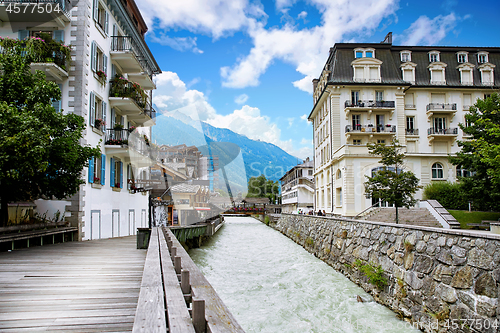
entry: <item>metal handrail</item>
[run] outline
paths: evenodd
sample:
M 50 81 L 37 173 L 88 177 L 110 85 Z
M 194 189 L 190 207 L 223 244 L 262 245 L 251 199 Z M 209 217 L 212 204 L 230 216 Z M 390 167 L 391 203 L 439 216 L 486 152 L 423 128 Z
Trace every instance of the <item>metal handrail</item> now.
M 383 101 L 363 100 L 354 101 L 350 100 L 346 100 L 345 103 L 345 107 L 359 107 L 380 108 L 394 108 L 395 106 L 395 101 Z
M 144 71 L 152 78 L 152 70 L 149 65 L 143 53 L 141 52 L 136 40 L 131 36 L 111 36 L 111 52 L 131 52 L 135 55 Z
M 355 219 L 356 219 L 363 214 L 369 210 L 376 206 L 379 206 L 380 204 L 379 200 L 378 202 L 377 202 L 371 206 L 361 212 L 352 218 Z
M 396 131 L 396 126 L 394 125 L 389 126 L 385 125 L 383 126 L 361 125 L 356 125 L 354 126 L 350 125 L 346 125 L 345 129 L 345 133 L 352 132 L 359 132 L 357 133 L 365 132 L 370 133 L 374 132 L 383 133 L 395 133 Z
M 447 103 L 449 104 L 443 103 L 429 103 L 426 108 L 427 111 L 432 110 L 449 110 L 453 111 L 457 110 L 457 106 L 456 103 Z
M 429 128 L 428 131 L 428 135 L 439 134 L 443 135 L 450 134 L 454 135 L 458 134 L 458 128 L 450 128 L 446 129 L 434 128 Z

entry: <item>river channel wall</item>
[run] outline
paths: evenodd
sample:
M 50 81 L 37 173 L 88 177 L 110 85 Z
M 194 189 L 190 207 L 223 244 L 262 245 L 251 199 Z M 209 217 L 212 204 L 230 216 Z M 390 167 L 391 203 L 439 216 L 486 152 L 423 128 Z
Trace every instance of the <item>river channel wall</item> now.
M 464 231 L 363 221 L 301 215 L 282 214 L 273 227 L 340 272 L 373 296 L 376 301 L 386 306 L 417 327 L 426 332 L 497 332 L 500 319 L 500 309 L 498 299 L 500 291 L 500 235 L 488 234 L 483 235 L 469 234 Z M 359 269 L 359 261 L 381 266 L 388 283 L 382 290 L 370 283 L 368 279 Z

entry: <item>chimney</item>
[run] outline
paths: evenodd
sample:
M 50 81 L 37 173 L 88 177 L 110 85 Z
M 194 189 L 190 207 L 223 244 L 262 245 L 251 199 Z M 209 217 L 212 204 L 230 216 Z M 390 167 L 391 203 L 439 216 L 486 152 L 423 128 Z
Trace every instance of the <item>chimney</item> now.
M 383 41 L 380 43 L 387 44 L 392 44 L 392 32 L 390 32 L 385 36 L 384 41 Z

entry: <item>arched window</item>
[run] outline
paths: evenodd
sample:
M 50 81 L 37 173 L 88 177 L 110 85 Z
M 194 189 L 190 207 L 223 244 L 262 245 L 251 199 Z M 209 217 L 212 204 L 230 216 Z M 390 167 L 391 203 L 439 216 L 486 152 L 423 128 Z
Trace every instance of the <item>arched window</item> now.
M 342 173 L 340 169 L 337 171 L 337 179 L 341 179 L 342 177 Z
M 442 179 L 444 176 L 443 170 L 443 166 L 439 163 L 434 163 L 432 166 L 432 178 L 435 179 Z
M 456 176 L 457 178 L 464 177 L 469 177 L 471 176 L 471 172 L 466 169 L 465 169 L 460 165 L 459 164 L 456 168 Z

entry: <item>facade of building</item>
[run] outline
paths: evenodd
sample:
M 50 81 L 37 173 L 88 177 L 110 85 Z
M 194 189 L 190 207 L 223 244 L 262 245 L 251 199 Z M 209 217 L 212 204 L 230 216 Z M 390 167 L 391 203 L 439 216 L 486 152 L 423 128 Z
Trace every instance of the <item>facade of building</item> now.
M 1 37 L 24 40 L 35 37 L 49 38 L 71 46 L 71 60 L 58 58 L 58 54 L 54 51 L 54 59 L 48 59 L 32 65 L 32 70 L 44 71 L 48 80 L 54 81 L 61 87 L 62 99 L 53 104 L 59 112 L 78 114 L 86 119 L 87 127 L 81 143 L 101 147 L 102 154 L 100 158 L 93 159 L 83 173 L 86 183 L 76 195 L 66 201 L 50 202 L 40 200 L 36 204 L 47 210 L 48 216 L 56 210 L 62 211 L 71 225 L 79 227 L 81 240 L 115 237 L 134 234 L 137 227 L 148 225 L 148 192 L 136 192 L 130 188 L 129 179 L 149 179 L 149 166 L 155 163 L 150 147 L 151 127 L 155 122 L 155 111 L 152 107 L 152 91 L 155 87 L 152 76 L 161 72 L 144 39 L 147 28 L 134 0 L 81 0 L 77 1 L 57 0 L 38 4 L 37 12 L 32 14 L 31 8 L 23 12 L 23 7 L 35 5 L 19 1 L 11 1 L 0 4 L 0 16 L 3 23 L 0 32 Z M 8 5 L 22 7 L 17 14 L 8 11 Z M 54 11 L 56 4 L 61 11 Z
M 198 163 L 201 156 L 201 152 L 197 148 L 196 146 L 189 146 L 182 144 L 183 145 L 171 146 L 163 145 L 159 147 L 158 161 L 167 166 L 186 175 L 190 179 L 198 179 Z
M 307 158 L 303 163 L 296 166 L 289 170 L 285 174 L 280 180 L 281 185 L 282 211 L 284 213 L 296 213 L 299 209 L 306 213 L 314 209 L 315 184 L 314 183 L 315 179 L 313 174 L 314 172 L 314 163 Z
M 456 141 L 467 139 L 457 124 L 466 122 L 464 116 L 477 99 L 483 99 L 500 88 L 500 47 L 450 47 L 394 46 L 390 33 L 381 44 L 345 43 L 334 44 L 319 79 L 313 80 L 314 94 L 314 106 L 308 118 L 314 125 L 314 173 L 316 185 L 315 209 L 345 216 L 353 216 L 377 203 L 365 197 L 364 186 L 365 176 L 370 176 L 381 166 L 378 162 L 379 158 L 369 154 L 366 144 L 379 142 L 388 143 L 394 138 L 406 148 L 406 167 L 415 173 L 423 186 L 436 181 L 456 181 L 458 174 L 466 176 L 467 171 L 448 163 L 448 155 L 460 151 Z M 421 199 L 423 193 L 420 189 L 415 198 Z
M 219 186 L 219 176 L 218 172 L 219 166 L 219 160 L 218 156 L 212 155 L 208 156 L 203 156 L 199 158 L 198 171 L 198 179 L 203 180 L 209 180 L 209 187 L 211 193 Z

